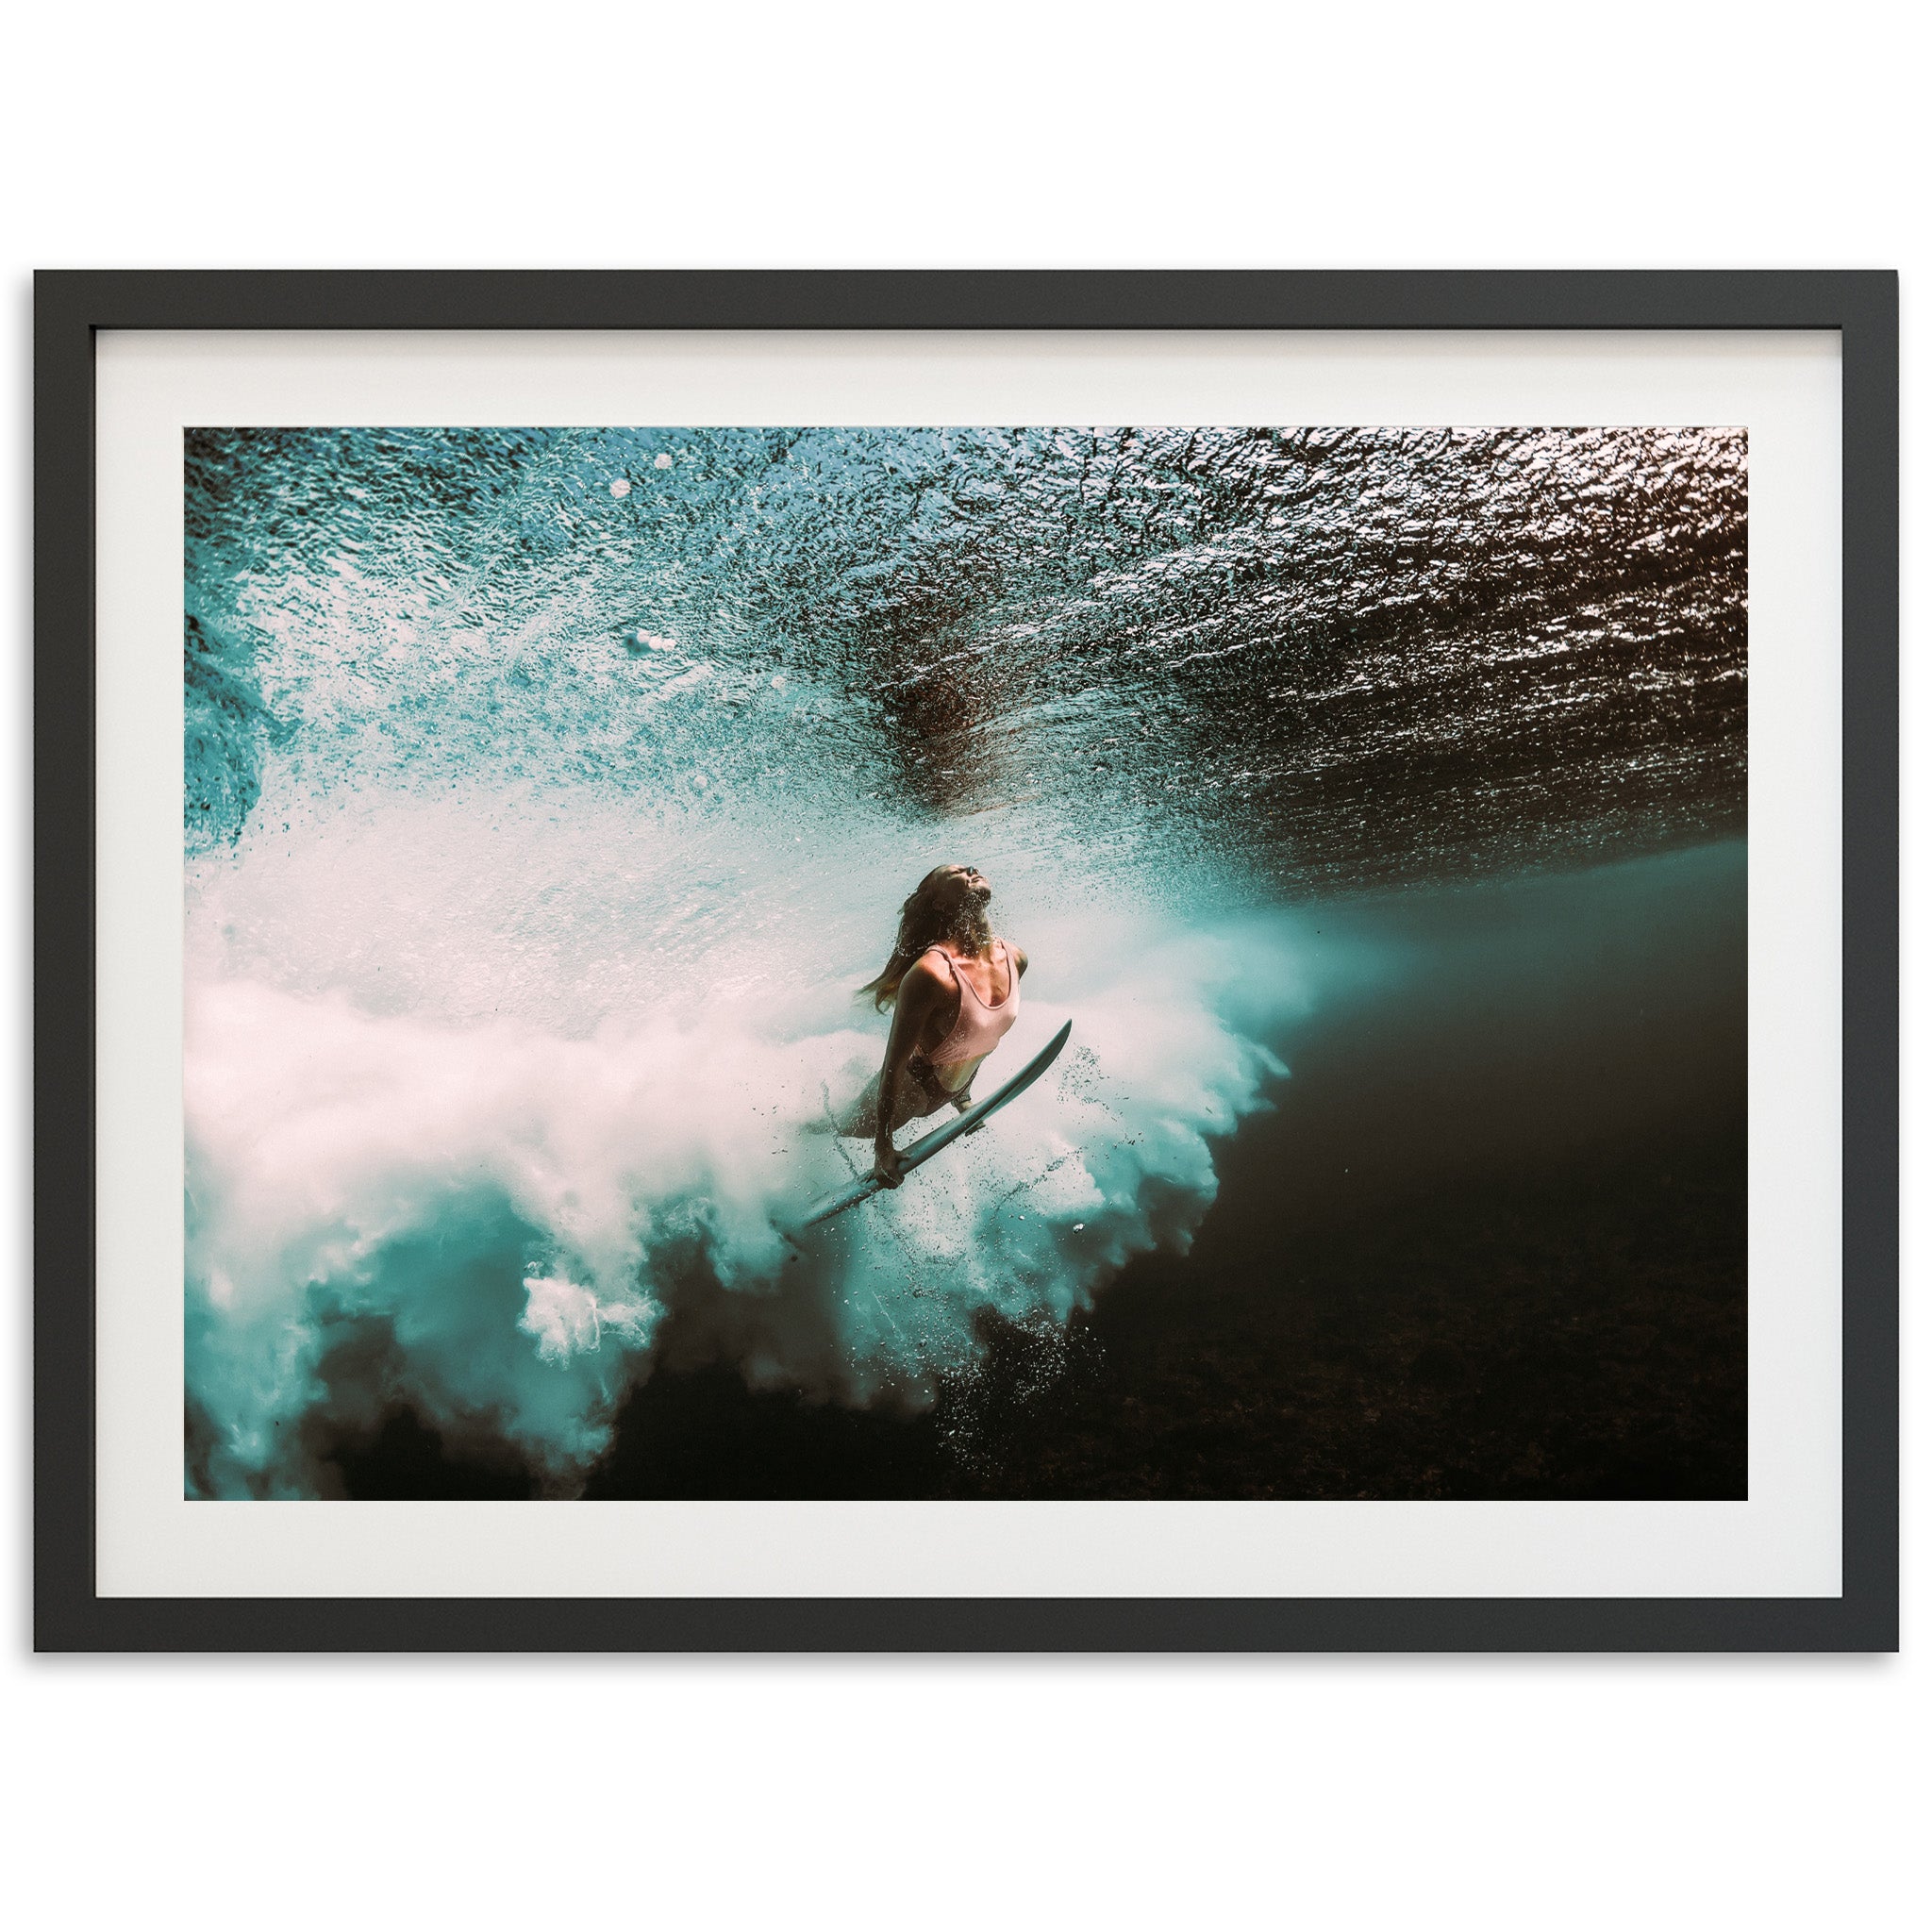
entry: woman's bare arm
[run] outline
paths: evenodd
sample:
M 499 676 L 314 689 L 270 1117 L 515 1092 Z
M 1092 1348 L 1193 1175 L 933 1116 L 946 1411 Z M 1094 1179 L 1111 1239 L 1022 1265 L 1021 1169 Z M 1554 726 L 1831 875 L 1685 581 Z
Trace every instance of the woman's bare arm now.
M 875 1138 L 875 1174 L 885 1187 L 897 1187 L 902 1177 L 899 1156 L 891 1132 L 901 1081 L 906 1075 L 906 1067 L 948 990 L 935 970 L 922 960 L 908 970 L 899 989 L 877 1089 Z

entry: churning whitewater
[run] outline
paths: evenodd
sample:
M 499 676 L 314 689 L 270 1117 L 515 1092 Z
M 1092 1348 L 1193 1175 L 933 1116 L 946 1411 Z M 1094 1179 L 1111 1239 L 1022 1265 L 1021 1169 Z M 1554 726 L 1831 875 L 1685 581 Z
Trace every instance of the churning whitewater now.
M 195 963 L 188 1007 L 190 1393 L 207 1446 L 197 1478 L 214 1494 L 309 1494 L 326 1432 L 372 1426 L 400 1399 L 453 1443 L 509 1442 L 554 1491 L 568 1493 L 608 1444 L 614 1413 L 674 1307 L 756 1386 L 789 1385 L 847 1402 L 929 1400 L 937 1378 L 971 1368 L 978 1312 L 1060 1323 L 1137 1250 L 1186 1241 L 1216 1191 L 1210 1142 L 1257 1105 L 1278 1063 L 1251 1032 L 1257 978 L 1280 1009 L 1295 998 L 1286 933 L 1263 919 L 1202 932 L 1143 909 L 1068 913 L 1022 892 L 1010 917 L 1038 959 L 1037 992 L 995 1065 L 1017 1066 L 1068 1017 L 1074 1041 L 1037 1091 L 891 1193 L 794 1241 L 782 1232 L 809 1200 L 850 1177 L 869 1147 L 830 1132 L 831 1116 L 877 1067 L 882 1025 L 852 995 L 892 910 L 898 874 L 808 880 L 779 934 L 763 929 L 759 840 L 748 834 L 741 853 L 745 931 L 653 974 L 619 971 L 605 1003 L 567 966 L 574 949 L 515 930 L 512 890 L 477 857 L 483 917 L 456 918 L 454 905 L 376 938 L 368 903 L 340 907 L 353 927 L 308 934 L 297 981 L 243 967 L 216 945 Z M 365 805 L 366 836 L 344 840 L 342 900 L 378 893 L 409 904 L 411 807 Z M 327 904 L 313 846 L 292 889 L 270 841 L 227 863 L 197 907 L 195 924 L 261 931 L 242 910 L 252 890 Z M 519 838 L 533 920 L 556 933 L 560 911 L 534 881 L 558 867 L 572 897 L 597 905 L 596 846 L 559 831 Z M 469 950 L 487 944 L 516 958 L 492 1011 L 475 1010 L 485 980 Z M 436 981 L 470 991 L 451 1008 L 425 996 Z M 460 823 L 441 838 L 411 828 L 447 859 Z M 403 879 L 372 878 L 382 846 Z M 418 977 L 397 1011 L 392 976 Z M 814 919 L 814 889 L 839 902 Z

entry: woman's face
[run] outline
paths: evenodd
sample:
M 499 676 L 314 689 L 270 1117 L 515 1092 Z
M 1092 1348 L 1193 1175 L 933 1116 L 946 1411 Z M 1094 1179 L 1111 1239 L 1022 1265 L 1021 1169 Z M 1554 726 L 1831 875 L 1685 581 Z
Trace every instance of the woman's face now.
M 990 883 L 976 868 L 969 865 L 952 865 L 944 868 L 945 879 L 943 890 L 950 900 L 974 896 L 983 904 L 992 897 L 992 889 Z

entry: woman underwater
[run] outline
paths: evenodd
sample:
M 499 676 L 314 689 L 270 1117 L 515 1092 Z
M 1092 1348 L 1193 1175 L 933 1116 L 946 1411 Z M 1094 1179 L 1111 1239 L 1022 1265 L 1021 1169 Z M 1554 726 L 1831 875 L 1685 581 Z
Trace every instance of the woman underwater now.
M 993 934 L 986 912 L 993 889 L 976 867 L 954 864 L 933 869 L 902 906 L 897 941 L 883 971 L 859 992 L 872 994 L 876 1008 L 894 1009 L 883 1064 L 840 1128 L 844 1134 L 874 1139 L 876 1178 L 886 1187 L 898 1187 L 903 1176 L 892 1132 L 948 1105 L 966 1112 L 974 1074 L 1019 1017 L 1020 981 L 1029 963 L 1024 951 Z

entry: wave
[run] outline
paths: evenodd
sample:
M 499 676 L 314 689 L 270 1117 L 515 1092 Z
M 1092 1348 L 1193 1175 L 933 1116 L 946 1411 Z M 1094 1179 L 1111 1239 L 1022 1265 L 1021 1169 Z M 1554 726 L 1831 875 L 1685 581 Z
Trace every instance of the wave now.
M 658 997 L 624 996 L 589 1023 L 560 1030 L 555 1014 L 584 1010 L 554 986 L 478 1019 L 475 991 L 438 1013 L 412 991 L 382 1011 L 373 983 L 410 949 L 360 935 L 371 990 L 358 995 L 320 939 L 290 949 L 325 985 L 279 984 L 213 942 L 239 879 L 225 871 L 199 907 L 187 1016 L 189 1488 L 207 1496 L 298 1496 L 326 1491 L 330 1445 L 406 1403 L 455 1447 L 478 1455 L 513 1451 L 550 1494 L 572 1494 L 607 1446 L 625 1393 L 654 1368 L 675 1325 L 680 1357 L 729 1360 L 756 1387 L 787 1386 L 847 1403 L 921 1407 L 982 1357 L 983 1317 L 1060 1324 L 1137 1252 L 1186 1244 L 1217 1191 L 1212 1143 L 1260 1106 L 1283 1067 L 1264 1041 L 1274 1020 L 1310 998 L 1289 919 L 1256 915 L 1202 923 L 1151 907 L 1027 908 L 1017 931 L 1035 957 L 1021 1022 L 987 1072 L 1014 1071 L 1067 1018 L 1074 1033 L 1061 1062 L 1024 1101 L 891 1193 L 793 1240 L 783 1232 L 808 1201 L 847 1178 L 870 1150 L 831 1131 L 831 1116 L 877 1067 L 883 1027 L 851 999 L 858 955 L 774 974 L 735 970 L 768 952 L 755 940 L 658 961 Z M 293 885 L 258 858 L 258 901 L 341 908 L 307 870 L 324 839 L 290 846 Z M 392 810 L 391 847 L 408 855 Z

